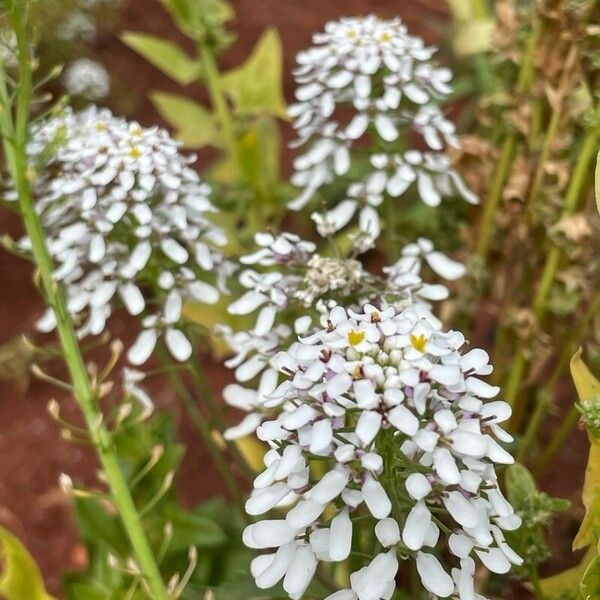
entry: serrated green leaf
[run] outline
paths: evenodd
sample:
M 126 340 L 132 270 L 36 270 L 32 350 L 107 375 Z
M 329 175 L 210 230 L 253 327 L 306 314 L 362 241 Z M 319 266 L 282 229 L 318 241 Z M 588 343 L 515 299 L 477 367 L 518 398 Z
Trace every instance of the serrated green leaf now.
M 121 35 L 121 40 L 130 48 L 139 54 L 162 72 L 181 85 L 187 85 L 197 80 L 201 71 L 200 63 L 191 58 L 175 43 L 149 34 L 128 31 Z
M 283 56 L 281 41 L 277 30 L 270 28 L 265 31 L 253 49 L 252 53 L 242 65 L 224 74 L 222 78 L 223 87 L 234 103 L 236 110 L 239 114 L 269 114 L 282 118 L 287 118 L 285 102 L 282 91 L 282 78 Z
M 39 568 L 23 544 L 9 531 L 0 527 L 0 596 L 6 600 L 54 600 L 51 596 L 46 592 Z
M 220 146 L 218 131 L 215 120 L 209 111 L 202 105 L 193 100 L 180 95 L 156 91 L 151 93 L 150 98 L 158 113 L 173 127 L 175 137 L 183 143 L 187 148 L 200 148 L 207 145 Z

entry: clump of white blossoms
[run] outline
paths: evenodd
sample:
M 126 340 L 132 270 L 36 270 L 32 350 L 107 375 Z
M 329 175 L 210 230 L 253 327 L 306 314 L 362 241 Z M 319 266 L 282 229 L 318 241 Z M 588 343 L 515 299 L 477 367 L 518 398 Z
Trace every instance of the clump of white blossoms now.
M 391 202 L 415 185 L 422 202 L 436 207 L 444 196 L 459 195 L 472 204 L 478 201 L 451 165 L 446 148 L 458 146 L 454 125 L 444 117 L 438 105 L 449 95 L 452 75 L 449 69 L 435 66 L 432 60 L 436 48 L 425 46 L 422 39 L 410 35 L 399 19 L 382 20 L 374 16 L 363 18 L 347 18 L 327 23 L 324 32 L 313 35 L 314 46 L 298 54 L 295 76 L 299 86 L 296 92 L 297 102 L 289 108 L 298 135 L 297 146 L 308 146 L 307 151 L 295 160 L 292 182 L 303 190 L 288 206 L 299 210 L 313 198 L 319 189 L 339 179 L 352 178 L 339 204 L 313 216 L 320 235 L 329 236 L 349 224 L 358 210 L 359 229 L 373 242 L 379 235 L 381 227 L 378 211 L 386 199 Z M 363 238 L 360 245 L 369 247 Z
M 69 309 L 78 324 L 80 337 L 101 334 L 115 306 L 123 306 L 129 314 L 142 318 L 142 331 L 128 353 L 129 362 L 139 365 L 148 359 L 161 335 L 174 358 L 183 361 L 191 355 L 192 347 L 183 330 L 182 305 L 186 299 L 209 303 L 216 302 L 230 268 L 219 248 L 226 243 L 226 236 L 207 217 L 214 208 L 209 199 L 210 189 L 190 166 L 194 158 L 180 155 L 178 145 L 164 129 L 143 127 L 112 115 L 110 111 L 92 107 L 78 114 L 68 109 L 32 127 L 27 151 L 37 208 L 42 220 L 50 252 L 56 264 L 53 278 L 65 288 Z M 56 326 L 52 309 L 38 323 L 41 330 L 50 331 Z M 31 245 L 26 237 L 18 244 L 25 252 Z
M 284 233 L 276 236 L 270 233 L 260 233 L 255 237 L 260 250 L 240 259 L 242 263 L 254 267 L 243 270 L 239 276 L 240 284 L 247 290 L 227 308 L 231 314 L 245 315 L 256 314 L 255 324 L 250 330 L 234 332 L 229 328 L 221 326 L 220 331 L 235 355 L 224 363 L 234 369 L 237 382 L 247 383 L 262 373 L 257 390 L 236 384 L 228 385 L 223 392 L 226 403 L 249 413 L 240 424 L 225 431 L 225 437 L 234 438 L 252 433 L 268 412 L 262 402 L 264 395 L 274 391 L 277 370 L 270 361 L 278 351 L 289 347 L 293 342 L 293 334 L 303 335 L 336 304 L 354 305 L 356 309 L 368 300 L 377 300 L 401 309 L 416 301 L 422 302 L 443 300 L 449 295 L 445 285 L 424 283 L 421 272 L 425 262 L 435 274 L 449 280 L 455 280 L 464 274 L 464 266 L 435 250 L 431 241 L 421 237 L 416 243 L 405 246 L 398 261 L 384 270 L 385 277 L 379 277 L 365 270 L 357 258 L 329 257 L 318 254 L 314 243 L 301 240 L 296 234 Z
M 350 588 L 330 595 L 329 600 L 375 600 L 391 598 L 395 588 L 395 576 L 403 561 L 414 561 L 424 589 L 439 598 L 481 599 L 474 589 L 475 559 L 495 573 L 505 573 L 521 560 L 504 539 L 503 531 L 518 528 L 521 522 L 499 489 L 495 466 L 513 463 L 511 455 L 498 443 L 512 440 L 499 424 L 510 417 L 510 406 L 494 399 L 500 390 L 481 379 L 492 371 L 486 352 L 479 349 L 464 350 L 466 343 L 462 333 L 443 330 L 440 322 L 421 301 L 400 309 L 382 304 L 364 304 L 358 309 L 333 308 L 318 327 L 270 360 L 276 375 L 263 376 L 257 396 L 264 406 L 279 409 L 279 415 L 258 425 L 257 435 L 273 447 L 265 457 L 266 470 L 257 477 L 245 510 L 256 517 L 278 508 L 285 512 L 247 526 L 243 538 L 249 547 L 267 551 L 254 559 L 251 569 L 259 588 L 269 588 L 281 581 L 290 598 L 301 599 L 320 563 L 345 561 L 354 549 L 369 553 L 362 567 L 350 575 Z M 317 460 L 324 474 L 316 477 L 308 466 Z M 361 519 L 361 536 L 353 538 L 354 520 Z M 356 540 L 367 536 L 365 547 L 356 548 Z

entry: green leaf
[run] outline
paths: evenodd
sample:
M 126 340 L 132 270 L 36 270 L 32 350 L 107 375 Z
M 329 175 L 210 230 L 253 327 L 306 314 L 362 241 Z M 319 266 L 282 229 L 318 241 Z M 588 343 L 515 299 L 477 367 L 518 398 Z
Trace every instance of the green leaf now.
M 525 500 L 531 497 L 537 488 L 534 478 L 524 465 L 516 463 L 507 467 L 505 477 L 508 498 L 510 503 L 518 506 L 522 505 Z
M 219 525 L 212 520 L 198 514 L 184 510 L 172 502 L 160 517 L 173 525 L 173 536 L 169 547 L 169 551 L 187 550 L 189 547 L 194 546 L 198 548 L 214 548 L 224 545 L 227 541 L 227 537 Z
M 181 85 L 187 85 L 197 80 L 201 71 L 200 63 L 191 58 L 175 43 L 152 35 L 128 31 L 121 35 L 121 40 L 128 46 L 172 79 Z
M 263 117 L 255 120 L 239 139 L 239 154 L 240 165 L 244 178 L 264 199 L 278 182 L 279 178 L 280 154 L 280 141 L 279 130 L 276 123 L 272 118 Z
M 596 554 L 589 563 L 581 579 L 580 588 L 581 593 L 584 600 L 598 600 L 600 597 L 600 541 L 597 548 Z
M 175 137 L 183 143 L 187 148 L 199 148 L 207 145 L 220 146 L 220 141 L 216 124 L 211 114 L 205 107 L 191 99 L 175 94 L 157 91 L 150 94 L 150 98 L 159 114 L 173 127 Z
M 492 45 L 492 35 L 496 26 L 495 20 L 490 17 L 485 19 L 475 19 L 459 23 L 453 39 L 453 49 L 458 56 L 466 56 L 483 53 L 491 49 Z
M 255 46 L 252 53 L 242 65 L 224 74 L 222 78 L 223 87 L 234 103 L 236 109 L 239 114 L 258 114 L 265 113 L 282 118 L 287 118 L 285 102 L 282 91 L 282 75 L 283 57 L 281 41 L 277 30 L 270 28 L 265 31 Z
M 0 527 L 0 596 L 6 600 L 54 600 L 51 596 L 46 592 L 39 568 L 27 550 L 19 540 L 7 530 Z
M 91 497 L 75 497 L 74 502 L 74 509 L 80 535 L 85 544 L 91 547 L 101 544 L 105 544 L 114 552 L 125 556 L 129 549 L 127 538 L 118 518 L 109 514 L 104 506 L 98 499 Z
M 600 439 L 587 432 L 590 443 L 590 450 L 582 494 L 582 501 L 585 507 L 586 511 L 583 521 L 573 543 L 573 550 L 579 549 L 596 542 L 595 532 L 600 526 Z M 584 405 L 596 397 L 600 392 L 600 383 L 592 374 L 581 358 L 582 352 L 581 347 L 571 359 L 570 366 L 571 373 L 581 404 Z
M 598 212 L 600 212 L 600 153 L 599 151 L 596 160 L 596 172 L 594 178 L 595 182 L 596 182 L 594 186 L 596 191 L 596 207 L 598 208 Z
M 592 547 L 583 558 L 580 564 L 557 574 L 540 580 L 540 587 L 546 600 L 558 600 L 565 597 L 568 594 L 576 594 L 582 580 L 585 576 L 587 570 L 596 557 L 596 550 Z M 593 596 L 588 600 L 596 600 L 597 596 Z

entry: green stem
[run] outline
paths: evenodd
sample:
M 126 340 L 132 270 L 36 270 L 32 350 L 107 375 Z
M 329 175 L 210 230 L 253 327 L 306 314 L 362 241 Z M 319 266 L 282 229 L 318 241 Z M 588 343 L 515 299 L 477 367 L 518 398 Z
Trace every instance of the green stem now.
M 222 433 L 227 427 L 223 413 L 216 401 L 204 374 L 201 364 L 196 353 L 194 353 L 193 358 L 187 363 L 191 372 L 193 381 L 197 388 L 215 426 Z M 242 455 L 239 451 L 235 443 L 229 440 L 224 440 L 232 457 L 249 483 L 253 482 L 255 475 Z
M 600 125 L 596 125 L 587 134 L 582 145 L 566 194 L 563 208 L 560 219 L 567 217 L 575 212 L 587 178 L 591 161 L 595 156 L 600 135 Z M 557 246 L 553 246 L 548 255 L 543 270 L 540 282 L 532 304 L 533 312 L 537 322 L 541 323 L 547 312 L 547 301 L 561 259 L 561 249 Z M 522 347 L 518 349 L 505 390 L 505 399 L 510 404 L 514 406 L 527 363 Z
M 508 176 L 517 146 L 517 134 L 513 132 L 508 135 L 503 142 L 499 161 L 490 190 L 489 195 L 486 200 L 476 250 L 477 254 L 485 258 L 489 250 L 496 214 L 501 198 L 505 182 Z M 522 95 L 530 88 L 533 77 L 534 71 L 534 53 L 543 28 L 543 21 L 538 18 L 529 37 L 521 65 L 516 86 L 516 95 Z
M 576 406 L 572 406 L 562 422 L 558 430 L 553 435 L 550 444 L 546 447 L 536 465 L 534 471 L 535 477 L 539 478 L 546 469 L 557 452 L 562 448 L 578 421 L 581 415 Z
M 40 276 L 47 302 L 52 308 L 56 317 L 58 334 L 73 385 L 75 397 L 82 412 L 92 441 L 95 447 L 114 501 L 143 575 L 153 598 L 157 600 L 167 600 L 168 595 L 125 478 L 119 464 L 111 435 L 102 422 L 102 414 L 97 404 L 97 395 L 91 383 L 62 291 L 53 278 L 53 263 L 47 248 L 42 227 L 34 206 L 34 202 L 27 177 L 26 145 L 28 133 L 29 107 L 32 85 L 29 49 L 23 15 L 23 5 L 17 0 L 7 0 L 6 5 L 9 10 L 18 45 L 20 77 L 13 142 L 6 140 L 12 133 L 10 128 L 3 128 L 3 141 L 9 167 L 16 185 L 23 222 L 32 245 L 32 251 Z M 3 104 L 2 113 L 10 113 L 10 106 Z
M 245 515 L 243 497 L 239 487 L 232 474 L 229 466 L 224 458 L 221 450 L 217 445 L 212 435 L 212 431 L 203 415 L 199 411 L 193 399 L 181 377 L 179 372 L 172 364 L 165 349 L 161 345 L 157 345 L 157 353 L 165 368 L 176 392 L 190 418 L 195 427 L 201 435 L 204 442 L 211 455 L 215 465 L 223 478 L 232 498 L 239 506 L 243 515 Z
M 214 110 L 220 123 L 225 143 L 236 171 L 239 165 L 238 154 L 238 146 L 234 130 L 233 120 L 229 108 L 224 92 L 221 77 L 217 65 L 214 53 L 211 47 L 203 43 L 198 43 L 198 52 L 204 68 L 205 81 Z

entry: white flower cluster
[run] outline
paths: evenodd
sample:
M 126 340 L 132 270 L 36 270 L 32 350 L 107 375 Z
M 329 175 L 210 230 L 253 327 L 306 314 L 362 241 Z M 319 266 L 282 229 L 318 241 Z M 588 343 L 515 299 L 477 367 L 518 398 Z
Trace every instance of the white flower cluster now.
M 296 146 L 308 144 L 308 150 L 296 159 L 292 182 L 303 190 L 289 206 L 295 210 L 304 207 L 321 187 L 352 173 L 352 181 L 346 189 L 344 198 L 335 208 L 313 216 L 321 235 L 328 236 L 345 227 L 359 211 L 359 228 L 372 242 L 380 235 L 381 226 L 378 211 L 385 197 L 398 198 L 415 183 L 421 200 L 431 206 L 437 206 L 443 197 L 457 194 L 473 204 L 478 201 L 453 168 L 444 150 L 449 146 L 458 146 L 454 125 L 444 117 L 437 104 L 450 93 L 451 72 L 445 68 L 437 68 L 431 61 L 435 49 L 424 45 L 423 40 L 409 35 L 399 19 L 381 20 L 373 15 L 365 18 L 347 18 L 327 23 L 324 32 L 313 35 L 314 46 L 298 55 L 296 103 L 289 110 L 299 137 Z M 414 133 L 421 139 L 427 150 L 405 149 Z
M 464 274 L 464 266 L 435 250 L 431 241 L 423 238 L 403 249 L 400 259 L 393 265 L 384 269 L 386 279 L 379 278 L 365 271 L 361 263 L 354 259 L 324 257 L 317 254 L 314 243 L 304 241 L 294 234 L 284 233 L 277 236 L 270 233 L 260 233 L 255 237 L 260 249 L 256 253 L 241 258 L 241 263 L 255 267 L 241 272 L 239 277 L 242 287 L 249 289 L 229 306 L 229 313 L 240 315 L 252 314 L 258 311 L 254 327 L 248 331 L 233 332 L 230 328 L 221 327 L 221 334 L 236 354 L 224 363 L 234 369 L 237 382 L 246 383 L 262 373 L 258 390 L 245 388 L 238 384 L 228 385 L 224 391 L 225 402 L 249 413 L 241 423 L 225 432 L 226 438 L 237 438 L 254 432 L 265 415 L 263 400 L 275 387 L 278 371 L 269 363 L 276 352 L 292 344 L 292 329 L 284 323 L 293 322 L 294 334 L 304 335 L 311 329 L 314 319 L 327 314 L 331 307 L 343 302 L 347 305 L 354 297 L 356 306 L 378 294 L 386 302 L 400 309 L 414 302 L 438 301 L 447 298 L 448 290 L 444 285 L 424 283 L 421 276 L 423 261 L 438 275 L 449 280 L 456 280 Z
M 193 348 L 181 328 L 182 303 L 186 298 L 209 303 L 216 302 L 230 268 L 219 248 L 226 243 L 225 233 L 211 223 L 206 214 L 215 210 L 208 199 L 209 189 L 189 165 L 193 158 L 182 157 L 175 141 L 159 128 L 145 128 L 114 116 L 108 111 L 92 107 L 80 113 L 68 110 L 32 128 L 28 150 L 30 172 L 36 175 L 33 185 L 37 209 L 41 215 L 49 249 L 56 265 L 54 278 L 65 287 L 69 310 L 79 324 L 79 336 L 102 333 L 115 304 L 122 304 L 130 314 L 141 316 L 143 329 L 128 353 L 129 362 L 138 365 L 144 363 L 153 351 L 159 335 L 164 334 L 166 345 L 177 360 L 186 360 Z M 49 309 L 38 325 L 44 332 L 55 328 L 55 316 Z M 31 247 L 26 237 L 19 244 L 25 251 Z
M 97 100 L 108 96 L 110 89 L 110 78 L 108 72 L 102 64 L 94 60 L 86 58 L 80 58 L 68 64 L 62 77 L 63 84 L 67 92 L 71 95 L 84 97 L 90 99 Z
M 510 407 L 502 401 L 489 401 L 499 390 L 480 379 L 491 372 L 487 353 L 476 348 L 462 354 L 466 338 L 459 332 L 444 330 L 425 304 L 414 303 L 400 311 L 391 306 L 383 309 L 367 304 L 357 311 L 336 306 L 323 320 L 323 326 L 276 355 L 270 362 L 285 377 L 280 384 L 277 372 L 264 375 L 256 399 L 269 408 L 279 407 L 279 415 L 257 427 L 258 437 L 273 446 L 265 457 L 266 470 L 257 477 L 245 509 L 255 517 L 279 507 L 286 511 L 285 517 L 259 521 L 247 527 L 243 540 L 252 548 L 269 550 L 253 560 L 252 569 L 258 587 L 269 588 L 283 579 L 283 587 L 292 599 L 302 598 L 320 563 L 346 560 L 352 551 L 353 519 L 366 511 L 370 514 L 378 550 L 372 561 L 350 576 L 351 588 L 331 595 L 329 600 L 388 600 L 393 594 L 399 557 L 413 557 L 424 588 L 438 597 L 481 598 L 474 590 L 475 558 L 495 573 L 505 573 L 522 559 L 506 544 L 502 531 L 518 528 L 520 521 L 498 487 L 495 466 L 514 462 L 498 442 L 512 439 L 498 424 L 510 417 Z M 449 573 L 435 555 L 441 550 L 448 551 L 457 561 Z M 321 478 L 311 478 L 309 460 L 317 459 L 328 469 Z

